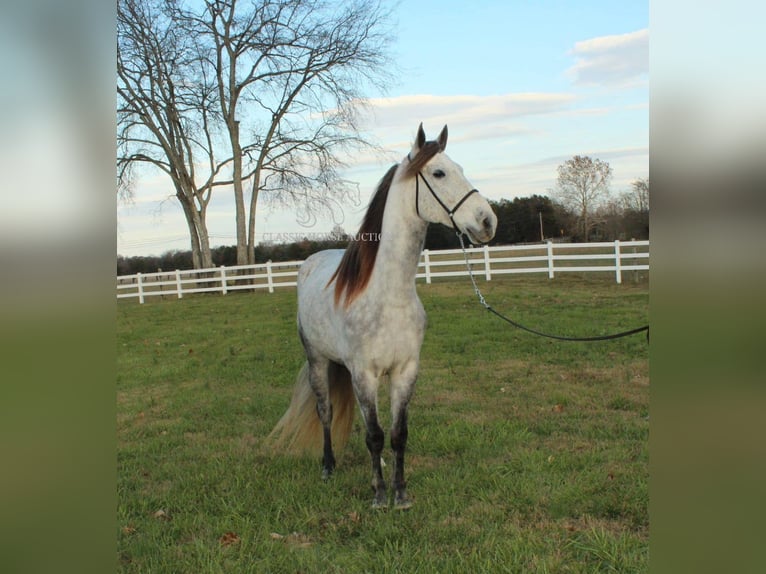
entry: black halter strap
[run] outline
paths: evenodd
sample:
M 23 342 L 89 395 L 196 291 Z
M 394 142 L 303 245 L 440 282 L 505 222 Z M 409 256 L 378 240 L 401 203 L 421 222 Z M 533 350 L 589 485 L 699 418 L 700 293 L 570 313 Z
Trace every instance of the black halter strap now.
M 421 177 L 430 193 L 447 214 L 452 224 L 454 230 L 458 233 L 462 233 L 457 226 L 454 220 L 454 215 L 466 200 L 474 193 L 478 193 L 478 189 L 473 189 L 467 192 L 457 203 L 452 209 L 448 208 L 446 204 L 440 199 L 421 172 L 418 172 L 416 176 L 416 214 L 422 219 L 419 212 L 419 182 Z M 408 160 L 411 160 L 408 153 Z

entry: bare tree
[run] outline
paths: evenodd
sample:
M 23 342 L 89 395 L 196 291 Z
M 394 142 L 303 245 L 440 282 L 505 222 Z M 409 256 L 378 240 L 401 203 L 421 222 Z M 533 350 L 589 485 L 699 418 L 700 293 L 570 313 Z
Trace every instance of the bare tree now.
M 648 238 L 649 230 L 649 178 L 640 178 L 632 181 L 630 191 L 623 193 L 620 197 L 623 209 L 623 225 L 627 233 L 631 237 Z
M 598 159 L 594 160 L 587 156 L 577 155 L 558 166 L 557 188 L 553 192 L 559 202 L 578 217 L 578 230 L 584 241 L 588 241 L 590 232 L 595 223 L 594 217 L 597 210 L 608 196 L 612 170 L 608 163 Z
M 248 174 L 235 161 L 233 178 L 236 204 L 237 257 L 240 262 L 253 262 L 255 241 L 255 219 L 258 200 L 262 193 L 269 199 L 300 210 L 307 223 L 318 210 L 332 210 L 333 202 L 345 200 L 356 189 L 339 177 L 340 154 L 367 144 L 358 132 L 353 105 L 361 101 L 360 79 L 380 85 L 387 61 L 384 50 L 389 37 L 385 32 L 386 15 L 378 3 L 362 0 L 341 3 L 310 0 L 267 1 L 239 10 L 236 1 L 227 4 L 213 3 L 208 5 L 211 25 L 209 31 L 216 49 L 215 70 L 221 90 L 219 98 L 234 158 L 243 147 L 247 149 Z M 243 209 L 245 179 L 251 188 L 247 220 Z M 246 135 L 240 132 L 240 117 L 245 118 L 248 126 Z
M 621 197 L 624 207 L 624 209 L 642 213 L 649 211 L 649 178 L 638 178 L 632 182 L 630 191 L 624 193 Z
M 176 29 L 186 38 L 194 38 L 204 77 L 212 79 L 216 94 L 205 103 L 215 104 L 227 150 L 227 179 L 234 192 L 238 264 L 254 263 L 255 219 L 259 197 L 300 210 L 306 223 L 321 210 L 330 211 L 357 191 L 355 186 L 339 177 L 343 154 L 369 144 L 359 133 L 355 112 L 367 84 L 383 88 L 388 60 L 385 55 L 390 36 L 386 28 L 388 16 L 379 3 L 368 0 L 349 0 L 341 3 L 316 0 L 262 0 L 254 2 L 209 0 L 195 5 L 184 5 L 174 0 L 164 1 Z
M 117 143 L 118 191 L 130 196 L 133 177 L 140 166 L 153 166 L 168 175 L 177 198 L 181 205 L 189 228 L 193 258 L 195 267 L 211 267 L 212 263 L 206 221 L 206 213 L 216 175 L 228 161 L 217 163 L 213 147 L 211 122 L 214 118 L 214 92 L 202 73 L 193 40 L 178 33 L 162 3 L 149 0 L 119 0 L 117 8 Z M 199 170 L 208 167 L 205 177 L 200 178 Z

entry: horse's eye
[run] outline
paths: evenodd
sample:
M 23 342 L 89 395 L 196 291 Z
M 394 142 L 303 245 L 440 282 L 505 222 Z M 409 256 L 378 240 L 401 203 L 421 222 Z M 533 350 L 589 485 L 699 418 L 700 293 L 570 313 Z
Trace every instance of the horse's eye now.
M 438 169 L 433 172 L 433 176 L 437 178 L 441 178 L 445 177 L 446 174 L 442 170 Z

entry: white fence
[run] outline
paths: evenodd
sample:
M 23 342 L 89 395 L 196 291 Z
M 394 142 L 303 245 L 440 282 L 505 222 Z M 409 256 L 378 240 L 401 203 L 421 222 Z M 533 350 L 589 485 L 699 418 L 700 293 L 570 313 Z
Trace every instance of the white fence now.
M 536 245 L 481 247 L 467 249 L 474 273 L 488 281 L 494 276 L 504 274 L 546 273 L 551 280 L 557 273 L 574 272 L 607 272 L 613 274 L 617 283 L 622 283 L 624 272 L 649 271 L 649 240 L 644 241 L 589 243 L 548 243 Z M 187 294 L 214 292 L 225 294 L 238 290 L 268 289 L 271 294 L 276 288 L 296 286 L 297 273 L 302 261 L 291 261 L 204 269 L 117 276 L 117 299 L 136 298 L 143 304 L 147 297 L 166 296 L 181 298 Z M 423 250 L 417 277 L 430 284 L 434 278 L 468 276 L 462 249 L 432 251 Z

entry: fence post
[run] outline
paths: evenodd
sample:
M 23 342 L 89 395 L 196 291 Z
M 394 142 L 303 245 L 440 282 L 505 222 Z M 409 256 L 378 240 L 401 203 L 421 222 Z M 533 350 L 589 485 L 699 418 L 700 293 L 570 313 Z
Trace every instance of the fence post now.
M 176 283 L 178 299 L 180 299 L 183 297 L 182 290 L 182 285 L 180 277 L 180 272 L 177 268 L 175 272 Z
M 137 284 L 140 304 L 144 304 L 144 296 L 142 279 L 142 275 L 139 271 L 136 275 L 137 275 Z
M 225 295 L 227 294 L 227 285 L 225 268 L 224 264 L 220 266 L 220 271 L 222 290 L 222 294 Z
M 549 279 L 554 279 L 554 270 L 553 247 L 553 243 L 549 240 L 547 243 L 548 271 Z
M 272 267 L 272 262 L 269 258 L 266 263 L 267 275 L 267 280 L 269 293 L 273 293 L 274 291 L 272 272 L 271 265 Z
M 633 276 L 634 283 L 638 283 L 639 281 L 639 273 L 638 269 L 634 269 Z M 631 251 L 634 255 L 637 253 L 637 249 L 634 245 Z M 637 259 L 634 257 L 632 260 L 634 265 L 637 265 Z M 631 242 L 635 242 L 635 238 L 631 238 Z
M 615 268 L 616 282 L 620 285 L 622 281 L 621 268 L 620 240 L 614 240 L 615 262 Z
M 486 281 L 490 281 L 491 279 L 490 258 L 488 245 L 485 244 L 483 250 L 484 254 L 484 258 L 485 276 Z
M 426 283 L 431 284 L 430 258 L 430 257 L 428 248 L 423 250 L 424 259 L 425 273 Z

